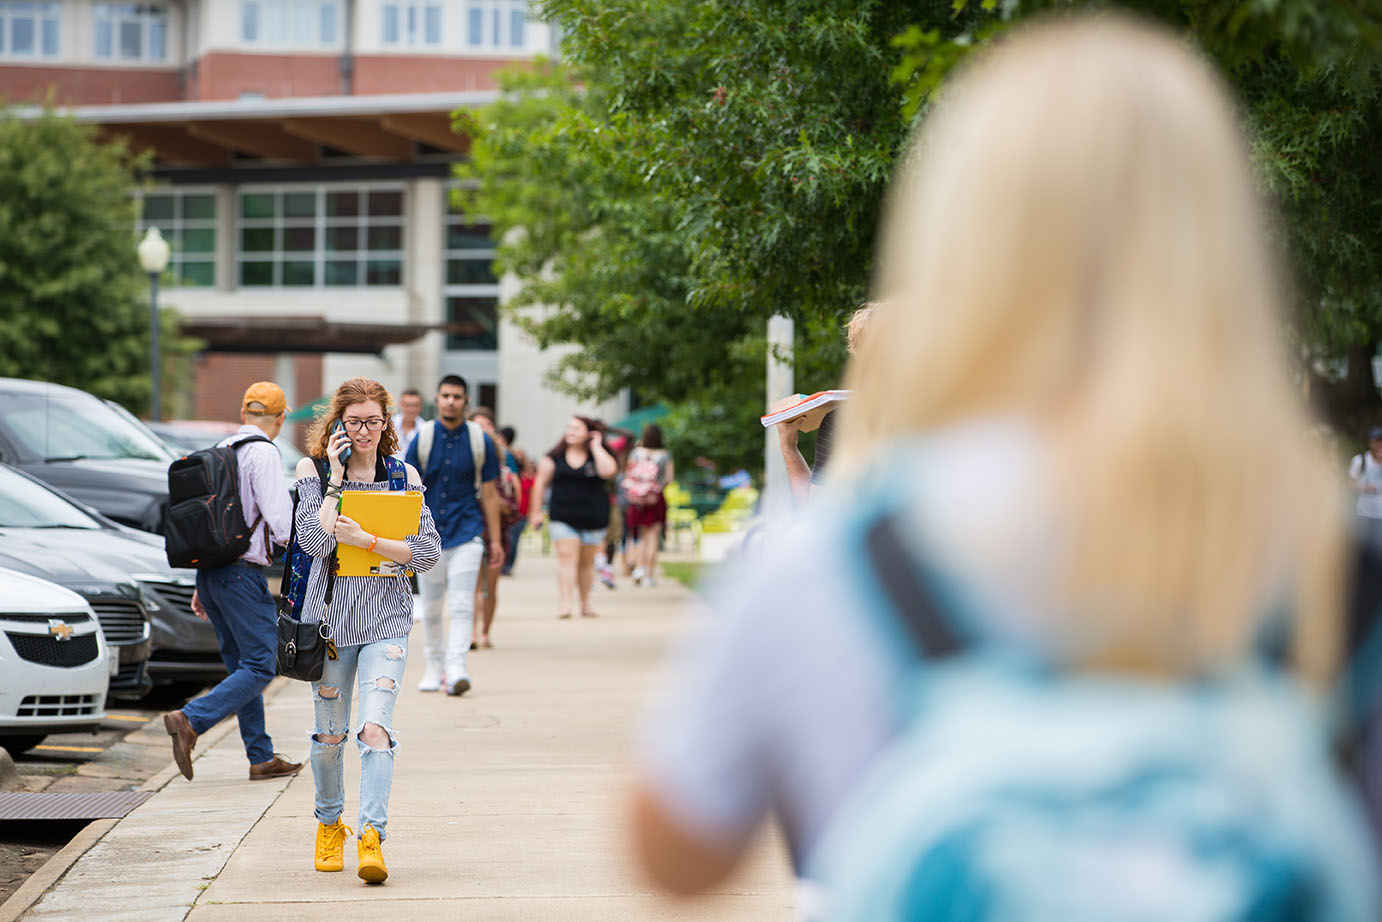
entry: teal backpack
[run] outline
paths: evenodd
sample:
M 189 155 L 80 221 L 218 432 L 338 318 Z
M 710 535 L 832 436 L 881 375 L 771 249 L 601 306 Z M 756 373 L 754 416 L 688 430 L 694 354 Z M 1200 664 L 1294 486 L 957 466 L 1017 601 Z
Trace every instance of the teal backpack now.
M 1320 713 L 1284 674 L 1267 663 L 1197 682 L 1167 683 L 1065 672 L 966 634 L 958 606 L 943 610 L 944 582 L 918 570 L 894 519 L 885 515 L 863 525 L 857 544 L 866 549 L 861 610 L 869 611 L 880 648 L 892 660 L 905 650 L 899 694 L 905 727 L 832 819 L 806 870 L 826 896 L 811 922 L 1375 922 L 1382 918 L 1377 864 L 1356 802 L 1335 768 Z

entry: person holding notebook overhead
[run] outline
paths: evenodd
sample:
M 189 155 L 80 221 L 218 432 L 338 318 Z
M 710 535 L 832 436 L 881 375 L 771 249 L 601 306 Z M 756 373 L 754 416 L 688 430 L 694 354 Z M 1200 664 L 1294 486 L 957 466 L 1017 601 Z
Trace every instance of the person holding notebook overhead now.
M 407 659 L 413 600 L 405 572 L 387 576 L 337 576 L 333 573 L 334 551 L 343 546 L 361 547 L 419 573 L 429 571 L 441 558 L 441 541 L 427 505 L 422 504 L 416 534 L 397 540 L 374 535 L 339 510 L 344 492 L 391 490 L 404 481 L 408 490 L 424 490 L 418 471 L 394 457 L 399 436 L 386 412 L 392 400 L 383 385 L 363 377 L 344 381 L 315 422 L 308 439 L 311 456 L 300 461 L 296 473 L 299 499 L 295 519 L 297 541 L 313 558 L 300 620 L 308 622 L 328 621 L 337 656 L 327 658 L 322 678 L 312 684 L 315 721 L 310 756 L 316 788 L 315 813 L 318 823 L 314 864 L 318 871 L 343 871 L 343 843 L 352 830 L 341 822 L 345 804 L 343 748 L 352 731 L 361 757 L 358 856 L 358 876 L 368 883 L 381 883 L 388 875 L 380 847 L 385 837 L 394 762 L 399 747 L 393 732 L 393 714 Z M 352 692 L 358 700 L 356 721 L 351 720 Z M 321 461 L 329 472 L 323 479 Z

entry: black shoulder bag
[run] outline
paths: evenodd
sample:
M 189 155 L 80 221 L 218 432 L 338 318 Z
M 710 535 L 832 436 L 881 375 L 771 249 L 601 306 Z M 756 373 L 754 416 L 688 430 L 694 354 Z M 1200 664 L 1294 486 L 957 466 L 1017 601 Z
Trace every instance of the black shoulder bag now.
M 305 597 L 305 588 L 313 558 L 296 543 L 296 498 L 293 507 L 293 525 L 285 558 L 278 605 L 276 653 L 278 675 L 313 683 L 321 679 L 326 658 L 337 659 L 337 653 L 326 611 L 332 599 L 337 562 L 335 548 L 323 562 L 327 568 L 323 616 L 319 622 L 309 623 L 299 620 L 300 611 L 295 611 Z M 324 502 L 329 478 L 320 459 L 314 459 L 319 474 Z M 294 584 L 300 580 L 301 588 Z

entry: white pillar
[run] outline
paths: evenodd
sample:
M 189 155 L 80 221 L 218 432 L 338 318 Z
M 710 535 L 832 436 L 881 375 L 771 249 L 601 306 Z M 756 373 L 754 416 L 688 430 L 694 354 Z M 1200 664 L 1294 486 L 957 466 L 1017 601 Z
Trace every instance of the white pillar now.
M 794 321 L 782 315 L 773 315 L 767 323 L 766 395 L 764 411 L 775 401 L 794 393 L 793 351 L 794 347 Z M 765 489 L 762 506 L 771 517 L 789 509 L 792 501 L 790 487 L 775 428 L 770 428 L 765 431 Z

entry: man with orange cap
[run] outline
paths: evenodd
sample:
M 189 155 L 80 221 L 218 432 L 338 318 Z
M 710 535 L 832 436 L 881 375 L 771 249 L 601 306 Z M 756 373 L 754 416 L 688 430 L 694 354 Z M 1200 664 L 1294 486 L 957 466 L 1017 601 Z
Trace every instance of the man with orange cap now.
M 192 606 L 197 616 L 212 623 L 228 676 L 207 693 L 164 716 L 165 729 L 171 737 L 175 762 L 188 781 L 194 776 L 190 757 L 198 736 L 232 714 L 236 715 L 250 765 L 249 780 L 261 780 L 295 774 L 303 766 L 276 754 L 266 731 L 262 691 L 276 674 L 276 609 L 263 572 L 270 562 L 272 545 L 287 545 L 291 534 L 292 504 L 280 454 L 271 441 L 281 432 L 288 409 L 283 389 L 271 382 L 258 382 L 247 388 L 242 401 L 240 430 L 219 444 L 236 450 L 240 503 L 245 522 L 254 523 L 250 547 L 237 561 L 223 567 L 199 570 Z

